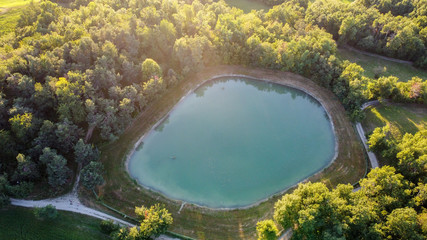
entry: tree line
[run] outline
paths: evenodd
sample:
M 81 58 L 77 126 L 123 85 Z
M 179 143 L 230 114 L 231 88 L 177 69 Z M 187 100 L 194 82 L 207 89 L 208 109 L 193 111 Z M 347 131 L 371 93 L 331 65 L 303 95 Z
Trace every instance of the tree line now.
M 284 229 L 293 229 L 292 239 L 405 239 L 424 239 L 427 235 L 427 211 L 426 207 L 427 199 L 427 189 L 425 182 L 427 175 L 426 169 L 427 163 L 427 130 L 422 130 L 413 135 L 408 133 L 400 140 L 387 140 L 386 129 L 377 128 L 369 139 L 370 148 L 374 151 L 389 160 L 391 166 L 386 165 L 380 168 L 372 169 L 365 178 L 360 181 L 360 189 L 355 192 L 353 186 L 340 184 L 335 189 L 329 190 L 323 182 L 300 184 L 294 192 L 286 195 L 274 204 L 274 220 L 265 220 L 257 223 L 257 232 L 260 240 L 277 239 L 278 230 L 276 223 Z
M 83 0 L 69 1 L 68 7 L 44 0 L 38 3 L 32 3 L 25 8 L 14 32 L 2 37 L 0 41 L 0 137 L 0 197 L 6 204 L 9 196 L 24 197 L 31 192 L 34 184 L 48 187 L 54 193 L 66 188 L 71 183 L 73 172 L 82 167 L 84 185 L 90 190 L 102 182 L 102 166 L 98 161 L 100 154 L 96 146 L 99 142 L 116 140 L 133 119 L 168 89 L 191 74 L 217 64 L 239 64 L 294 72 L 308 77 L 320 85 L 331 90 L 342 102 L 352 119 L 356 120 L 364 117 L 359 106 L 369 99 L 390 98 L 396 101 L 424 103 L 427 98 L 426 81 L 416 77 L 404 84 L 394 77 L 366 78 L 363 74 L 363 67 L 337 59 L 337 44 L 352 44 L 362 48 L 392 56 L 415 61 L 418 67 L 424 67 L 426 39 L 425 0 L 410 1 L 411 7 L 404 7 L 407 1 L 402 1 L 402 9 L 387 11 L 390 6 L 380 1 L 356 1 L 350 5 L 331 0 L 291 0 L 275 6 L 271 10 L 244 14 L 242 10 L 231 8 L 222 1 L 132 0 Z

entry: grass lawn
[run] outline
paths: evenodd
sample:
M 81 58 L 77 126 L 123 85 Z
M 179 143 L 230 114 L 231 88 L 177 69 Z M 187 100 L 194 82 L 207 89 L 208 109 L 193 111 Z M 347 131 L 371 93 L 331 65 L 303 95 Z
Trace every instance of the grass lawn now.
M 58 216 L 56 220 L 46 221 L 39 220 L 35 217 L 31 208 L 10 207 L 6 209 L 0 209 L 0 239 L 5 240 L 12 239 L 33 240 L 56 240 L 60 239 L 62 240 L 71 239 L 75 240 L 98 239 L 110 239 L 108 236 L 100 232 L 99 223 L 100 225 L 101 220 L 80 214 L 62 211 L 58 211 Z
M 245 209 L 223 210 L 215 210 L 186 204 L 178 214 L 182 202 L 168 199 L 157 193 L 147 190 L 136 184 L 135 180 L 131 179 L 125 169 L 126 155 L 132 150 L 134 145 L 142 135 L 146 132 L 170 110 L 183 96 L 205 80 L 220 74 L 243 74 L 257 78 L 285 84 L 301 89 L 305 89 L 322 102 L 326 109 L 331 114 L 331 118 L 334 124 L 339 147 L 337 159 L 328 167 L 310 178 L 311 181 L 322 181 L 329 187 L 333 187 L 339 183 L 354 183 L 364 176 L 366 164 L 361 144 L 348 118 L 342 105 L 330 91 L 320 87 L 312 81 L 297 75 L 283 72 L 234 66 L 215 66 L 188 78 L 166 92 L 163 97 L 152 103 L 115 142 L 100 147 L 102 153 L 101 160 L 104 164 L 106 172 L 104 176 L 106 182 L 104 186 L 99 189 L 100 196 L 107 204 L 128 214 L 134 216 L 134 207 L 143 205 L 148 206 L 158 203 L 164 204 L 174 217 L 174 223 L 169 230 L 199 239 L 256 239 L 256 222 L 263 219 L 272 217 L 274 204 L 281 195 L 280 194 L 256 206 Z M 81 191 L 82 200 L 87 205 L 104 210 L 96 201 L 90 192 Z
M 22 12 L 22 8 L 14 8 L 9 10 L 8 10 L 5 12 L 0 14 L 0 36 L 1 36 L 5 33 L 11 32 L 14 31 L 16 25 L 19 19 Z
M 23 7 L 31 2 L 31 0 L 0 0 L 0 36 L 6 33 L 10 32 L 14 30 L 17 23 L 22 12 Z M 38 2 L 40 0 L 33 0 L 34 2 Z
M 264 3 L 260 1 L 254 0 L 225 0 L 226 3 L 231 6 L 234 7 L 242 9 L 245 13 L 249 13 L 252 10 L 265 10 L 266 13 L 270 8 L 270 6 L 269 6 Z
M 405 133 L 409 133 L 414 134 L 420 130 L 427 129 L 427 108 L 425 105 L 411 104 L 399 104 L 385 103 L 377 106 L 369 107 L 365 110 L 366 118 L 361 122 L 366 133 L 370 134 L 376 127 L 381 127 L 389 125 L 391 134 L 394 139 L 401 139 Z M 392 164 L 387 162 L 386 162 L 378 155 L 381 165 Z
M 363 67 L 365 76 L 372 78 L 374 77 L 374 69 L 379 67 L 381 68 L 386 67 L 386 71 L 384 75 L 388 76 L 392 75 L 398 77 L 400 81 L 404 81 L 405 82 L 411 79 L 412 77 L 417 76 L 423 79 L 427 79 L 427 71 L 422 70 L 414 67 L 408 64 L 398 63 L 391 61 L 367 55 L 357 52 L 342 48 L 339 48 L 337 54 L 340 59 L 344 60 L 348 60 L 356 63 Z
M 405 133 L 409 133 L 413 134 L 419 131 L 427 128 L 427 108 L 425 105 L 411 104 L 399 104 L 385 103 L 377 106 L 370 107 L 365 110 L 366 117 L 363 121 L 362 124 L 366 132 L 369 133 L 373 131 L 377 127 L 383 127 L 389 124 L 392 136 L 396 139 L 400 139 Z
M 23 6 L 30 3 L 32 1 L 30 0 L 0 0 L 0 9 L 9 8 L 11 8 Z M 37 0 L 33 1 L 36 2 L 37 2 Z

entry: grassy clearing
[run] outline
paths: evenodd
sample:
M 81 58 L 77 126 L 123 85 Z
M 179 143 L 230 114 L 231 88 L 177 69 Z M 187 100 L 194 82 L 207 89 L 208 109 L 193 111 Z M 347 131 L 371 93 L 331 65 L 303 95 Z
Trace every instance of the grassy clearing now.
M 414 134 L 419 131 L 427 128 L 427 108 L 425 105 L 407 104 L 397 104 L 386 103 L 376 106 L 367 108 L 365 111 L 366 117 L 362 122 L 365 131 L 369 134 L 377 127 L 383 127 L 389 125 L 392 138 L 397 140 L 402 138 L 405 133 L 409 133 Z M 387 161 L 380 156 L 377 156 L 381 165 L 389 165 L 394 163 Z
M 17 23 L 22 12 L 23 7 L 24 7 L 32 1 L 30 0 L 0 0 L 0 36 L 6 33 L 11 32 L 14 30 Z M 33 0 L 33 2 L 38 2 L 38 0 Z
M 225 0 L 226 3 L 231 6 L 234 7 L 242 9 L 245 13 L 248 13 L 252 11 L 250 10 L 264 10 L 267 12 L 270 8 L 270 6 L 269 6 L 264 3 L 260 1 L 254 0 Z
M 20 7 L 28 4 L 32 1 L 30 0 L 0 0 L 0 8 L 9 8 Z M 36 0 L 33 2 L 37 2 L 37 0 Z
M 19 19 L 22 12 L 22 8 L 13 8 L 15 9 L 11 9 L 0 14 L 0 36 L 1 36 L 5 33 L 11 32 L 14 31 L 16 25 Z
M 412 77 L 417 76 L 423 79 L 427 79 L 427 71 L 422 70 L 414 67 L 408 64 L 400 63 L 395 62 L 371 56 L 363 54 L 358 52 L 352 51 L 347 49 L 339 48 L 337 54 L 340 59 L 344 60 L 348 60 L 356 63 L 363 67 L 365 76 L 373 78 L 375 74 L 374 72 L 376 68 L 382 68 L 386 67 L 386 71 L 383 76 L 388 76 L 392 75 L 398 77 L 400 81 L 404 81 L 405 82 L 411 79 Z
M 52 221 L 41 221 L 34 217 L 33 209 L 17 207 L 11 207 L 7 209 L 0 210 L 0 239 L 22 239 L 31 240 L 42 239 L 46 240 L 69 239 L 77 240 L 96 239 L 111 239 L 106 235 L 101 233 L 99 227 L 101 220 L 83 215 L 64 211 L 58 211 L 58 218 Z
M 365 130 L 368 133 L 372 132 L 376 127 L 381 127 L 389 125 L 392 136 L 396 139 L 400 139 L 405 133 L 409 133 L 414 134 L 419 131 L 427 128 L 427 108 L 425 105 L 407 104 L 397 104 L 385 103 L 377 106 L 370 107 L 365 110 L 366 117 L 362 123 Z
M 255 69 L 233 66 L 217 66 L 206 70 L 186 79 L 173 88 L 168 90 L 162 98 L 156 101 L 140 115 L 117 141 L 101 147 L 101 160 L 104 164 L 106 171 L 105 177 L 106 183 L 99 191 L 102 199 L 109 205 L 130 215 L 134 215 L 134 207 L 142 205 L 150 206 L 156 203 L 164 204 L 173 215 L 174 223 L 171 228 L 172 231 L 199 239 L 256 239 L 255 228 L 256 222 L 263 219 L 272 217 L 274 204 L 281 195 L 276 196 L 256 206 L 246 209 L 224 210 L 214 210 L 195 206 L 187 203 L 178 215 L 178 211 L 181 206 L 181 202 L 168 199 L 157 193 L 147 190 L 136 184 L 134 180 L 130 178 L 125 169 L 125 162 L 126 156 L 133 148 L 135 142 L 159 120 L 187 93 L 205 80 L 220 74 L 243 74 L 257 78 L 285 84 L 311 92 L 313 96 L 320 100 L 328 112 L 332 113 L 331 117 L 334 124 L 339 148 L 338 157 L 330 166 L 309 179 L 313 181 L 321 181 L 332 187 L 339 183 L 355 183 L 364 175 L 366 163 L 360 142 L 341 104 L 330 91 L 320 87 L 310 80 L 294 74 L 260 69 Z M 81 191 L 82 200 L 89 206 L 102 208 L 96 201 L 91 193 Z

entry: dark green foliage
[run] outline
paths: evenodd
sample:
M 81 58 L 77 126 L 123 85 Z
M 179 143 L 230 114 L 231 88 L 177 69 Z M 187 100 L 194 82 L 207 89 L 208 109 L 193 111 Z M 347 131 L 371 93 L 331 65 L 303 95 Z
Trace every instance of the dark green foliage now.
M 7 194 L 12 197 L 19 198 L 24 198 L 26 197 L 32 192 L 34 185 L 32 182 L 28 182 L 24 181 L 23 182 L 19 182 L 19 184 L 9 186 L 7 190 Z
M 7 193 L 7 189 L 10 187 L 9 184 L 6 173 L 2 175 L 0 175 L 0 208 L 2 208 L 10 204 L 10 200 L 8 195 Z
M 85 144 L 83 140 L 81 138 L 74 147 L 74 151 L 75 161 L 78 163 L 85 165 L 92 161 L 97 161 L 99 158 L 99 151 L 91 145 L 89 144 Z
M 81 129 L 77 126 L 67 119 L 64 119 L 64 120 L 58 123 L 55 132 L 58 142 L 58 149 L 59 149 L 64 153 L 69 153 L 77 142 L 81 134 Z
M 128 234 L 129 236 L 129 229 L 127 228 L 120 228 L 117 232 L 112 234 L 113 236 L 111 237 L 115 240 L 127 240 L 129 239 Z
M 103 184 L 104 180 L 102 176 L 103 171 L 103 167 L 102 163 L 98 162 L 90 162 L 87 166 L 82 169 L 81 174 L 81 178 L 83 185 L 84 186 L 88 189 L 92 190 L 98 185 L 99 185 Z
M 4 207 L 9 205 L 10 203 L 10 201 L 9 196 L 5 195 L 7 194 L 1 193 L 0 194 L 0 209 Z
M 111 220 L 102 220 L 100 224 L 101 232 L 102 232 L 109 235 L 113 233 L 114 232 L 118 231 L 120 228 L 121 227 L 117 224 L 116 224 Z
M 18 165 L 12 178 L 15 181 L 31 180 L 35 180 L 39 178 L 40 174 L 37 166 L 33 161 L 32 162 L 30 157 L 26 157 L 22 154 L 18 154 L 16 158 Z
M 55 206 L 49 204 L 49 205 L 46 206 L 41 208 L 36 208 L 34 209 L 34 213 L 35 217 L 41 220 L 52 220 L 57 218 L 58 214 L 58 213 Z
M 46 148 L 43 149 L 43 153 L 40 157 L 40 162 L 46 165 L 46 170 L 48 177 L 48 182 L 51 187 L 57 188 L 66 184 L 69 178 L 70 173 L 70 169 L 66 166 L 67 160 L 63 156 L 58 154 L 54 149 Z

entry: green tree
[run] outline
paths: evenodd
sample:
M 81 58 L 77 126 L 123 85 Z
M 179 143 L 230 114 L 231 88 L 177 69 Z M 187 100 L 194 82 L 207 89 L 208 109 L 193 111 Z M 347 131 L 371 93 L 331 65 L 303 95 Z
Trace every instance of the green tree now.
M 373 81 L 368 84 L 369 98 L 372 99 L 389 99 L 394 96 L 394 95 L 397 94 L 396 84 L 399 78 L 392 76 L 388 77 L 381 77 Z
M 388 239 L 400 239 L 413 240 L 417 240 L 426 239 L 420 233 L 420 227 L 417 222 L 417 212 L 412 208 L 407 207 L 403 208 L 399 208 L 395 209 L 387 216 L 387 220 L 383 228 L 385 235 L 384 237 Z
M 406 133 L 402 139 L 397 145 L 398 152 L 396 156 L 399 161 L 398 165 L 400 170 L 408 179 L 418 182 L 418 179 L 423 180 L 427 177 L 426 169 L 427 163 L 427 130 L 423 130 L 418 132 L 414 135 Z
M 176 40 L 174 44 L 173 51 L 173 56 L 179 64 L 180 69 L 181 68 L 184 75 L 192 72 L 196 72 L 202 69 L 210 63 L 210 59 L 214 58 L 213 48 L 212 44 L 206 36 L 200 36 L 190 37 L 186 36 Z
M 98 185 L 99 185 L 103 184 L 104 180 L 102 176 L 103 170 L 103 165 L 99 162 L 90 162 L 87 166 L 82 169 L 81 174 L 83 186 L 84 186 L 88 189 L 92 190 Z
M 13 180 L 18 181 L 30 180 L 34 180 L 38 179 L 40 175 L 38 169 L 37 165 L 32 161 L 31 162 L 31 158 L 22 154 L 18 154 L 16 158 L 18 165 L 13 176 L 12 177 Z
M 58 142 L 58 148 L 61 152 L 66 154 L 70 152 L 72 150 L 82 133 L 82 130 L 77 126 L 67 119 L 65 119 L 60 122 L 56 124 L 56 128 L 55 132 Z
M 397 173 L 395 168 L 388 166 L 382 166 L 384 167 L 372 169 L 368 174 L 366 178 L 360 181 L 361 192 L 371 199 L 376 202 L 377 206 L 376 210 L 379 212 L 383 210 L 388 211 L 391 209 L 403 206 L 407 203 L 410 197 L 409 192 L 407 191 L 409 187 L 408 183 L 401 174 Z
M 34 209 L 34 214 L 36 217 L 37 218 L 41 220 L 52 220 L 56 218 L 57 218 L 58 214 L 56 207 L 50 204 L 44 207 Z
M 4 167 L 6 167 L 14 163 L 14 158 L 18 153 L 16 149 L 16 143 L 12 137 L 9 131 L 2 129 L 0 129 L 0 149 L 2 149 L 0 152 L 0 159 L 2 160 L 1 163 Z M 2 169 L 0 166 L 0 170 Z
M 42 154 L 42 150 L 46 147 L 59 147 L 59 145 L 57 145 L 57 139 L 55 131 L 56 131 L 56 127 L 54 123 L 48 120 L 44 120 L 42 125 L 38 133 L 36 138 L 32 141 L 32 145 L 33 147 L 31 150 L 33 158 L 33 159 L 37 158 Z
M 158 77 L 157 78 L 163 77 L 162 76 L 162 71 L 160 67 L 153 59 L 149 58 L 148 58 L 144 60 L 145 61 L 141 64 L 142 78 L 142 79 L 144 82 L 149 80 L 150 79 Z
M 26 113 L 22 114 L 17 114 L 8 120 L 11 125 L 11 129 L 15 134 L 18 139 L 26 140 L 26 136 L 29 130 L 31 129 L 32 125 L 32 121 L 33 117 L 32 113 Z
M 85 144 L 83 140 L 84 139 L 79 139 L 79 140 L 74 147 L 74 154 L 75 160 L 76 162 L 85 166 L 86 165 L 90 162 L 93 161 L 97 161 L 99 157 L 99 151 L 90 144 Z
M 71 171 L 70 170 L 66 165 L 67 164 L 67 160 L 62 156 L 58 154 L 57 154 L 56 150 L 48 148 L 43 148 L 43 153 L 40 157 L 40 162 L 44 163 L 47 167 L 48 181 L 49 185 L 55 188 L 57 188 L 66 184 L 69 177 Z
M 258 240 L 273 240 L 277 239 L 278 230 L 273 220 L 265 220 L 263 221 L 257 223 L 256 231 L 257 229 Z
M 156 237 L 163 233 L 165 233 L 168 227 L 173 223 L 173 219 L 171 215 L 168 210 L 162 207 L 158 204 L 154 205 L 149 208 L 143 207 L 145 206 L 135 208 L 135 212 L 141 222 L 139 228 L 135 227 L 130 228 L 128 235 L 131 239 L 151 239 L 152 237 Z
M 343 238 L 348 224 L 348 220 L 346 216 L 348 211 L 347 208 L 349 197 L 353 187 L 349 185 L 343 185 L 337 188 L 336 192 L 330 192 L 328 188 L 322 183 L 313 183 L 309 182 L 304 184 L 299 184 L 297 188 L 293 193 L 284 195 L 275 205 L 274 218 L 284 229 L 292 228 L 293 232 L 293 237 L 297 239 L 338 239 Z
M 7 191 L 10 186 L 8 179 L 7 174 L 4 174 L 0 175 L 0 208 L 2 208 L 10 204 L 10 199 L 8 193 L 7 195 Z
M 82 87 L 83 89 L 82 83 L 76 82 L 69 82 L 66 78 L 60 77 L 55 84 L 56 91 L 55 92 L 58 98 L 58 105 L 59 103 L 58 110 L 59 118 L 62 120 L 68 119 L 72 121 L 77 124 L 81 122 L 86 118 L 85 114 L 86 114 L 81 96 L 83 93 Z M 69 75 L 73 76 L 76 73 L 69 72 Z
M 118 231 L 120 229 L 120 225 L 116 224 L 115 224 L 113 220 L 102 220 L 100 224 L 101 232 L 102 232 L 109 235 L 113 233 L 114 232 Z
M 388 148 L 387 139 L 387 134 L 389 134 L 389 128 L 390 127 L 386 126 L 382 128 L 375 128 L 373 132 L 369 137 L 368 143 L 369 147 L 369 149 L 377 153 L 381 153 Z

